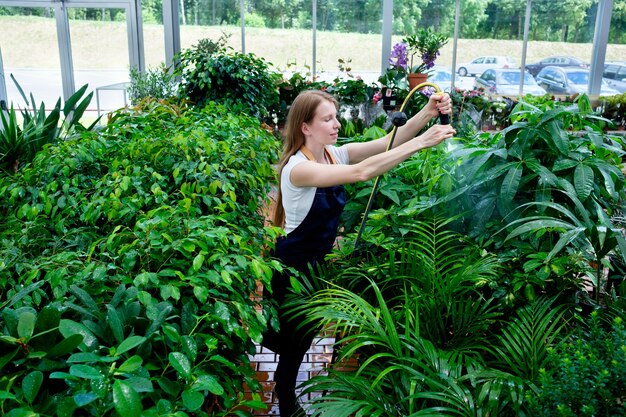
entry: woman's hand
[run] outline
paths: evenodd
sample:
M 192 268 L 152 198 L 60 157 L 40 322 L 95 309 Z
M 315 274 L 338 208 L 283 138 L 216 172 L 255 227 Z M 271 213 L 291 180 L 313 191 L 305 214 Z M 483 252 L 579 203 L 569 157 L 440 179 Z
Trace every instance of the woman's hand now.
M 426 106 L 428 109 L 432 117 L 436 117 L 440 114 L 451 114 L 452 110 L 452 101 L 448 93 L 435 93 L 430 96 L 428 102 Z
M 451 125 L 446 125 L 436 124 L 432 126 L 428 130 L 421 135 L 414 139 L 420 142 L 421 148 L 426 148 L 438 145 L 440 143 L 444 140 L 453 137 L 456 131 Z

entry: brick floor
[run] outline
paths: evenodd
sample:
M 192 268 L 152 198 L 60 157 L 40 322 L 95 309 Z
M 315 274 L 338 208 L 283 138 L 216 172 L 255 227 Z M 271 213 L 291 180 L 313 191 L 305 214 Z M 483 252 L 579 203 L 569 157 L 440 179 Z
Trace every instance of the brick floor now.
M 256 371 L 257 379 L 263 385 L 263 397 L 264 401 L 267 405 L 267 409 L 255 412 L 255 416 L 271 416 L 275 417 L 279 415 L 278 408 L 278 402 L 273 393 L 274 381 L 274 373 L 276 369 L 278 355 L 263 347 L 257 346 L 257 354 L 251 357 L 252 365 Z M 311 377 L 323 373 L 330 365 L 332 358 L 334 338 L 323 337 L 319 337 L 314 340 L 312 345 L 305 357 L 300 369 L 297 380 L 299 384 L 307 380 Z M 304 403 L 312 397 L 321 395 L 321 393 L 313 393 L 307 395 L 300 400 Z

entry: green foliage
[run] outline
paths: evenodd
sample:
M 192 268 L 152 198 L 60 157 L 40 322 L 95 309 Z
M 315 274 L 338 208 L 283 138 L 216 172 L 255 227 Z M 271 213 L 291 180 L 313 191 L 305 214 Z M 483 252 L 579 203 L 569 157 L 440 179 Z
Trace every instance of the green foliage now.
M 303 73 L 298 71 L 295 71 L 287 78 L 282 77 L 277 83 L 279 98 L 279 100 L 276 111 L 276 121 L 278 125 L 284 125 L 287 115 L 289 106 L 302 91 L 310 89 L 317 89 L 324 90 L 329 87 L 329 83 L 322 80 L 316 80 L 310 72 Z M 289 69 L 291 65 L 287 65 L 287 69 Z
M 602 116 L 607 119 L 610 120 L 615 128 L 624 129 L 626 128 L 626 93 L 620 94 L 601 98 L 601 106 Z
M 623 152 L 620 138 L 605 135 L 596 123 L 599 119 L 593 112 L 588 98 L 582 94 L 574 105 L 559 105 L 549 101 L 536 106 L 520 101 L 511 113 L 511 126 L 496 134 L 470 144 L 459 143 L 451 156 L 459 161 L 455 174 L 455 191 L 443 197 L 441 208 L 455 214 L 464 213 L 462 220 L 455 226 L 483 244 L 502 253 L 513 278 L 509 288 L 501 287 L 508 302 L 520 301 L 535 293 L 558 294 L 565 289 L 571 296 L 582 283 L 576 277 L 589 271 L 587 259 L 595 261 L 597 255 L 603 256 L 618 243 L 602 240 L 615 229 L 609 217 L 616 213 L 624 198 L 624 178 L 620 168 Z M 531 275 L 541 280 L 528 279 L 523 275 Z M 524 271 L 524 274 L 513 275 L 513 271 Z M 510 235 L 516 226 L 521 227 Z M 549 217 L 555 222 L 546 222 Z
M 620 416 L 626 414 L 626 406 L 623 400 L 626 396 L 626 329 L 622 318 L 618 317 L 607 327 L 602 324 L 598 313 L 593 313 L 588 333 L 580 331 L 565 343 L 556 348 L 550 349 L 549 359 L 550 364 L 543 369 L 539 381 L 537 394 L 529 398 L 534 414 L 548 417 L 557 416 L 561 417 L 596 416 L 602 415 L 611 416 Z
M 271 119 L 279 103 L 278 89 L 277 85 L 281 76 L 271 69 L 269 64 L 262 58 L 258 57 L 251 53 L 241 53 L 218 45 L 215 49 L 215 43 L 208 40 L 201 40 L 195 47 L 185 50 L 180 54 L 177 72 L 182 78 L 180 86 L 183 97 L 189 99 L 200 108 L 212 100 L 230 107 L 247 113 L 261 120 Z
M 259 282 L 267 283 L 277 263 L 263 257 L 268 237 L 278 232 L 264 226 L 263 210 L 274 174 L 270 161 L 277 160 L 279 143 L 252 118 L 230 114 L 224 107 L 213 104 L 200 111 L 152 101 L 145 101 L 131 112 L 121 110 L 112 116 L 105 130 L 62 141 L 39 152 L 31 165 L 10 178 L 0 178 L 0 271 L 0 300 L 14 300 L 0 305 L 0 351 L 4 410 L 21 409 L 52 416 L 89 415 L 136 415 L 219 416 L 261 407 L 258 395 L 244 399 L 243 386 L 260 392 L 249 359 L 272 311 L 251 298 Z M 54 313 L 55 321 L 38 331 L 40 321 Z M 59 344 L 66 350 L 50 357 Z
M 72 95 L 62 106 L 60 97 L 51 111 L 47 111 L 43 102 L 37 107 L 34 97 L 30 94 L 30 103 L 15 77 L 11 76 L 27 107 L 21 110 L 21 127 L 17 113 L 12 102 L 8 113 L 0 111 L 0 120 L 2 124 L 0 130 L 0 170 L 9 173 L 15 173 L 25 165 L 31 162 L 37 153 L 46 145 L 77 135 L 86 130 L 91 130 L 97 122 L 86 128 L 80 124 L 80 120 L 91 100 L 93 92 L 82 98 L 88 86 L 85 85 Z
M 130 85 L 128 91 L 129 99 L 133 105 L 138 104 L 141 100 L 146 98 L 165 99 L 165 100 L 177 97 L 177 82 L 173 72 L 163 65 L 159 67 L 152 69 L 148 69 L 145 73 L 141 73 L 137 68 L 131 67 L 129 72 L 130 80 Z
M 337 335 L 338 369 L 312 379 L 306 384 L 305 392 L 327 390 L 328 394 L 310 402 L 314 415 L 351 416 L 368 414 L 386 416 L 518 415 L 526 387 L 521 376 L 493 368 L 484 352 L 491 329 L 497 329 L 498 316 L 491 301 L 482 297 L 479 289 L 498 275 L 494 257 L 481 255 L 479 250 L 445 229 L 445 221 L 415 221 L 405 224 L 410 231 L 401 239 L 390 240 L 386 245 L 387 253 L 376 257 L 337 259 L 325 276 L 336 276 L 335 284 L 311 294 L 309 302 L 294 296 L 292 307 Z M 554 317 L 536 318 L 548 324 Z

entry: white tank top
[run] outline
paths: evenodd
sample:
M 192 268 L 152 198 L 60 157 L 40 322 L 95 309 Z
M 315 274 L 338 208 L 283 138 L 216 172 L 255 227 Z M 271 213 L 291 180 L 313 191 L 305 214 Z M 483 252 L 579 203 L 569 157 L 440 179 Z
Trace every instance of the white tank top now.
M 299 226 L 307 215 L 313 203 L 317 187 L 298 187 L 292 184 L 290 180 L 290 176 L 292 168 L 301 162 L 309 160 L 300 149 L 297 153 L 290 157 L 282 172 L 281 179 L 281 185 L 282 201 L 285 212 L 285 232 L 289 233 Z M 334 158 L 337 164 L 349 164 L 349 158 L 347 150 L 344 146 L 327 146 L 326 148 Z

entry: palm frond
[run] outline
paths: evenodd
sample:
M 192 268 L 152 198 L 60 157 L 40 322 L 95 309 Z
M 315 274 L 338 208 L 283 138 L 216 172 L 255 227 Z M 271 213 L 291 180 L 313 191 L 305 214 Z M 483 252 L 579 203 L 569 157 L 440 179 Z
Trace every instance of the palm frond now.
M 506 369 L 515 375 L 536 382 L 540 369 L 546 365 L 548 357 L 548 349 L 563 340 L 564 335 L 562 333 L 568 323 L 564 318 L 566 305 L 553 306 L 554 299 L 538 298 L 535 302 L 519 309 L 516 316 L 508 324 L 497 338 L 500 346 L 494 346 L 492 350 L 497 356 L 496 365 L 502 369 Z

